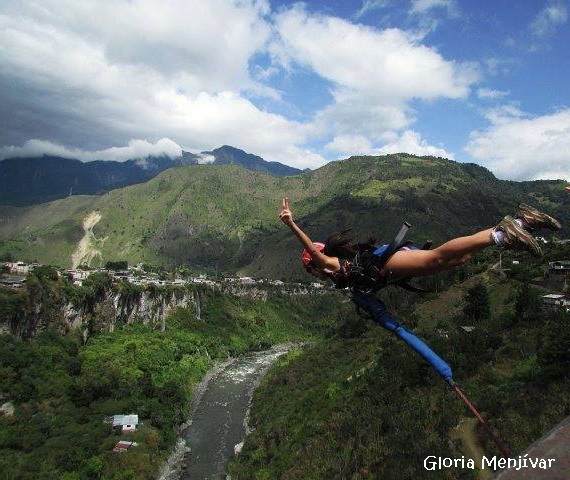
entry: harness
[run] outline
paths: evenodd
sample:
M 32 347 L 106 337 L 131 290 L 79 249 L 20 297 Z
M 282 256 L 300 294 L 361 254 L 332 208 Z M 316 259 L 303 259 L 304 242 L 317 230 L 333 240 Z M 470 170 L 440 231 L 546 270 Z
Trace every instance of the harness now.
M 399 250 L 405 248 L 426 250 L 431 248 L 432 242 L 428 241 L 423 244 L 421 248 L 417 247 L 413 242 L 403 240 L 411 226 L 409 222 L 404 222 L 398 233 L 392 242 L 385 247 L 364 249 L 358 252 L 355 256 L 352 262 L 350 262 L 342 269 L 342 273 L 335 281 L 336 288 L 349 288 L 354 292 L 358 292 L 366 294 L 374 293 L 377 291 L 390 285 L 394 285 L 416 293 L 423 292 L 427 290 L 414 286 L 409 283 L 412 277 L 406 277 L 396 278 L 391 274 L 380 276 L 381 271 L 391 256 Z

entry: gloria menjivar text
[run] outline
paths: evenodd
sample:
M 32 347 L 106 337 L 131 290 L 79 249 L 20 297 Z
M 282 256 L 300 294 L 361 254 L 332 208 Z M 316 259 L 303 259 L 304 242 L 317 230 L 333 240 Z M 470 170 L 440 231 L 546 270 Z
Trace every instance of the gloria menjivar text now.
M 512 469 L 518 470 L 527 468 L 534 469 L 548 469 L 552 467 L 556 459 L 545 459 L 528 457 L 528 454 L 514 458 L 490 457 L 483 456 L 481 462 L 481 469 L 489 468 L 493 470 Z M 431 456 L 424 458 L 424 468 L 431 471 L 436 470 L 440 470 L 449 468 L 472 469 L 476 468 L 474 460 L 463 457 L 457 458 L 450 458 Z

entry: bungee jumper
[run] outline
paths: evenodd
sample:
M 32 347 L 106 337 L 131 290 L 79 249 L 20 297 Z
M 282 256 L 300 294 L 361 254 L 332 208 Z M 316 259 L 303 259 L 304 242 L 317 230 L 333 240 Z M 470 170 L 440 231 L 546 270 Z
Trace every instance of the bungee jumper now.
M 471 235 L 452 239 L 434 249 L 429 249 L 429 244 L 419 248 L 410 242 L 404 242 L 403 236 L 411 226 L 406 222 L 393 243 L 377 246 L 374 238 L 358 244 L 349 234 L 349 230 L 333 233 L 324 243 L 312 241 L 309 237 L 295 222 L 291 211 L 289 198 L 285 197 L 282 202 L 282 207 L 279 217 L 292 231 L 304 247 L 301 257 L 303 266 L 308 273 L 323 280 L 330 280 L 339 288 L 348 288 L 362 291 L 366 287 L 359 284 L 364 283 L 373 291 L 406 278 L 420 276 L 429 276 L 465 264 L 480 250 L 496 245 L 506 249 L 527 251 L 536 257 L 542 256 L 541 247 L 530 232 L 540 228 L 558 230 L 562 227 L 556 219 L 526 204 L 521 204 L 514 216 L 507 215 L 494 227 L 488 228 Z
M 534 229 L 545 228 L 558 231 L 562 226 L 556 219 L 526 204 L 521 204 L 514 216 L 505 216 L 496 226 L 478 232 L 472 235 L 453 239 L 432 250 L 430 241 L 419 248 L 411 242 L 405 242 L 405 236 L 411 225 L 405 222 L 393 241 L 388 244 L 377 246 L 374 238 L 358 244 L 346 230 L 332 234 L 325 242 L 313 242 L 303 230 L 294 222 L 289 199 L 284 197 L 279 219 L 289 227 L 304 247 L 301 256 L 302 265 L 308 273 L 322 280 L 331 280 L 337 288 L 348 289 L 359 313 L 365 312 L 376 323 L 395 334 L 432 366 L 435 370 L 450 386 L 482 425 L 505 458 L 511 456 L 509 451 L 459 386 L 454 380 L 451 367 L 417 336 L 396 321 L 383 302 L 374 296 L 375 292 L 389 285 L 394 285 L 414 291 L 422 291 L 408 283 L 411 277 L 432 275 L 465 264 L 480 250 L 495 245 L 507 249 L 527 251 L 535 257 L 540 257 L 542 253 L 540 246 L 531 233 Z

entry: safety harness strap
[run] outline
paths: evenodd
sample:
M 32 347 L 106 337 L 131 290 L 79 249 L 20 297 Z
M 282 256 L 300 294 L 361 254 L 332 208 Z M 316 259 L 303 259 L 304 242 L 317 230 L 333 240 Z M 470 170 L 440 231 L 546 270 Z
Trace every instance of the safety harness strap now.
M 427 290 L 409 284 L 412 277 L 408 277 L 391 279 L 388 277 L 384 279 L 380 278 L 379 274 L 381 270 L 393 254 L 410 242 L 405 241 L 405 237 L 411 227 L 410 223 L 404 222 L 399 231 L 394 239 L 380 255 L 366 254 L 357 254 L 350 274 L 352 282 L 351 289 L 354 291 L 360 291 L 370 293 L 390 285 L 394 285 L 416 293 L 425 293 Z M 432 246 L 432 241 L 427 241 L 420 249 L 428 249 Z

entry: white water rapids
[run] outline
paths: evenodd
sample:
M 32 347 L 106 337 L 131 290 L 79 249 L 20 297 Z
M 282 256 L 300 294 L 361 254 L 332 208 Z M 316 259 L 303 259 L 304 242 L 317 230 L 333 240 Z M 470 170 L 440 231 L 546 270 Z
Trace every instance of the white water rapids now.
M 226 466 L 233 455 L 238 453 L 248 432 L 247 420 L 253 393 L 269 366 L 282 355 L 298 345 L 288 344 L 279 346 L 267 351 L 251 354 L 231 360 L 214 368 L 202 382 L 197 391 L 191 418 L 183 432 L 182 436 L 168 461 L 161 469 L 159 480 L 227 480 Z

